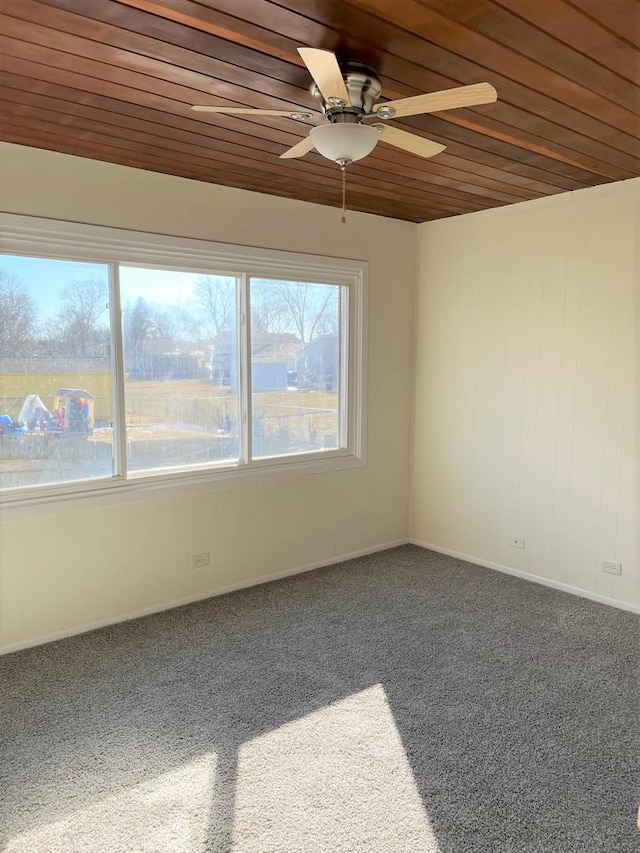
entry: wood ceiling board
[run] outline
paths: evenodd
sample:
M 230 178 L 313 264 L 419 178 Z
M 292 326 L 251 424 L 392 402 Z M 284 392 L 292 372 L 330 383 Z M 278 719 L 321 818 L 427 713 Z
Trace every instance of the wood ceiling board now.
M 634 139 L 633 146 L 629 146 L 630 154 L 609 148 L 604 148 L 582 136 L 579 146 L 568 137 L 565 145 L 551 140 L 546 136 L 540 136 L 534 132 L 528 132 L 508 123 L 486 117 L 481 128 L 475 121 L 467 119 L 467 110 L 457 110 L 455 116 L 447 116 L 441 120 L 466 128 L 471 131 L 541 155 L 545 158 L 615 180 L 621 180 L 636 175 L 640 170 L 640 160 L 635 155 L 638 146 Z M 565 140 L 566 136 L 559 127 L 558 136 Z M 421 123 L 427 119 L 418 119 Z
M 447 146 L 444 152 L 429 161 L 380 145 L 367 159 L 349 168 L 352 207 L 417 222 L 635 176 L 640 172 L 640 124 L 637 113 L 639 53 L 633 41 L 615 30 L 639 5 L 631 0 L 612 0 L 598 18 L 588 0 L 546 0 L 543 15 L 535 0 L 394 0 L 394 5 L 382 0 L 214 0 L 5 0 L 3 7 L 3 81 L 8 88 L 0 107 L 8 121 L 0 132 L 2 138 L 39 140 L 50 148 L 145 168 L 171 174 L 326 204 L 337 204 L 340 172 L 314 152 L 297 161 L 281 161 L 278 155 L 302 138 L 310 127 L 289 120 L 207 116 L 189 110 L 192 103 L 279 108 L 318 108 L 309 91 L 310 78 L 297 52 L 297 46 L 319 47 L 375 64 L 389 99 L 484 81 L 494 84 L 500 96 L 496 104 L 395 121 L 392 125 Z
M 497 201 L 509 203 L 522 198 L 497 191 L 486 191 L 465 185 L 464 189 L 456 188 L 450 180 L 428 177 L 421 185 L 417 185 L 424 176 L 411 168 L 411 164 L 417 162 L 414 158 L 406 158 L 407 168 L 403 174 L 395 159 L 378 155 L 370 159 L 368 173 L 377 176 L 377 191 L 403 192 L 407 197 L 414 195 L 420 197 L 426 193 L 432 196 L 441 197 L 443 202 L 449 199 L 455 200 L 458 210 L 476 209 L 479 203 L 473 196 L 482 196 L 488 206 Z M 265 161 L 265 170 L 275 172 L 278 167 L 274 160 L 283 148 L 271 145 L 271 157 L 264 150 L 264 139 L 262 148 L 256 147 L 250 150 L 238 142 L 238 134 L 225 134 L 224 129 L 215 127 L 216 134 L 207 138 L 207 142 L 211 143 L 206 150 L 210 152 L 217 150 L 236 151 L 238 156 L 250 157 Z M 320 166 L 321 180 L 325 183 L 332 175 L 338 180 L 337 168 L 316 155 L 316 163 Z M 165 128 L 157 122 L 149 136 L 150 143 L 164 145 L 171 150 L 176 150 L 176 144 L 170 140 L 157 138 L 157 133 Z M 113 116 L 113 126 L 119 129 L 131 125 L 120 116 Z M 179 149 L 187 156 L 196 154 L 197 143 Z M 307 161 L 299 166 L 310 172 L 319 172 L 312 162 Z M 98 111 L 94 114 L 96 124 L 104 123 L 104 115 Z M 41 104 L 43 110 L 49 110 L 51 105 L 45 98 Z M 240 123 L 238 119 L 225 117 L 227 123 L 232 125 Z M 389 171 L 385 173 L 383 159 L 388 160 Z M 412 184 L 407 188 L 407 177 L 412 177 Z M 73 108 L 72 113 L 78 115 L 79 109 Z M 394 172 L 399 174 L 394 183 Z M 13 97 L 13 102 L 17 101 L 20 97 Z M 32 109 L 30 114 L 37 119 Z M 427 185 L 431 182 L 435 184 L 431 187 Z M 535 198 L 535 193 L 527 196 Z M 75 128 L 80 129 L 78 122 Z M 358 174 L 355 168 L 352 173 Z
M 163 128 L 189 129 L 192 133 L 204 136 L 214 134 L 216 125 L 198 121 L 194 118 L 188 120 L 150 108 L 124 104 L 113 99 L 85 92 L 79 93 L 74 89 L 33 79 L 4 73 L 1 78 L 4 86 L 18 89 L 16 99 L 34 93 L 65 102 L 66 108 L 73 112 L 76 104 L 82 103 L 94 107 L 100 113 L 112 113 L 114 122 L 122 121 L 125 116 L 139 117 Z M 483 180 L 482 175 L 488 175 L 489 187 L 495 183 L 505 192 L 516 194 L 520 199 L 550 194 L 566 189 L 559 177 L 556 185 L 544 183 L 476 162 L 465 160 L 445 151 L 437 160 L 430 161 L 428 165 L 431 181 L 434 172 L 442 171 L 450 178 L 463 175 L 464 185 L 468 192 L 474 181 Z M 415 166 L 421 162 L 414 159 L 407 165 L 399 162 L 401 158 L 389 158 L 388 168 L 406 177 L 416 178 Z M 256 145 L 268 138 L 282 144 L 284 150 L 294 139 L 278 130 L 260 126 L 262 135 Z M 231 128 L 240 123 L 229 121 Z M 500 177 L 500 182 L 493 181 L 493 177 Z M 476 170 L 480 175 L 472 174 L 471 169 Z
M 631 82 L 568 45 L 558 38 L 551 36 L 524 20 L 519 16 L 494 3 L 473 4 L 477 11 L 471 19 L 463 13 L 468 4 L 443 0 L 421 0 L 426 6 L 453 21 L 460 23 L 504 48 L 521 53 L 537 64 L 633 112 L 637 106 L 637 89 Z M 574 26 L 579 30 L 581 24 L 577 21 Z M 543 4 L 548 11 L 548 0 Z
M 325 21 L 338 17 L 345 29 L 358 32 L 360 36 L 375 44 L 376 33 L 382 21 L 396 34 L 395 49 L 386 50 L 377 69 L 383 76 L 387 73 L 386 60 L 389 54 L 408 55 L 412 45 L 418 45 L 424 64 L 432 65 L 432 50 L 441 49 L 467 62 L 475 71 L 472 79 L 459 79 L 458 84 L 486 81 L 494 84 L 500 93 L 499 82 L 492 76 L 497 73 L 532 90 L 567 104 L 569 96 L 573 106 L 589 114 L 595 110 L 616 127 L 616 121 L 629 122 L 629 110 L 622 108 L 584 86 L 545 67 L 542 56 L 535 62 L 519 51 L 512 50 L 481 34 L 477 33 L 413 0 L 353 0 L 347 3 L 340 0 L 325 0 L 320 4 L 314 4 L 314 16 Z M 459 0 L 446 0 L 448 9 L 457 9 Z M 484 0 L 478 0 L 474 5 L 485 6 Z
M 28 76 L 36 76 L 50 81 L 61 82 L 80 90 L 86 90 L 109 96 L 115 92 L 111 83 L 104 80 L 104 74 L 91 65 L 85 66 L 94 73 L 85 79 L 77 80 L 75 69 L 83 67 L 82 61 L 75 65 L 73 57 L 66 54 L 54 54 L 55 65 L 44 63 L 29 65 L 29 61 L 21 57 L 7 58 L 5 64 L 8 69 L 13 69 Z M 190 115 L 194 115 L 184 103 L 165 103 L 164 96 L 185 97 L 183 88 L 160 82 L 157 87 L 162 93 L 157 99 L 154 92 L 150 92 L 142 88 L 126 93 L 131 102 L 150 105 L 158 109 L 169 109 L 180 110 Z M 12 48 L 15 53 L 41 58 L 46 52 L 46 48 L 34 48 L 30 53 L 22 43 L 14 43 Z M 130 80 L 124 71 L 119 73 L 121 84 L 117 90 L 117 94 L 122 95 L 124 84 Z M 217 125 L 231 122 L 230 117 L 221 116 L 216 118 Z M 286 124 L 299 134 L 299 124 L 287 121 Z M 250 123 L 262 129 L 263 122 Z M 139 79 L 135 77 L 135 82 L 139 84 Z M 445 139 L 444 144 L 449 142 Z
M 86 43 L 98 49 L 102 46 L 117 48 L 118 56 L 129 55 L 128 63 L 133 67 L 139 62 L 142 73 L 153 73 L 149 65 L 144 66 L 144 60 L 148 58 L 166 64 L 179 75 L 182 70 L 191 70 L 203 74 L 218 86 L 227 85 L 232 94 L 238 86 L 251 90 L 251 86 L 260 83 L 258 91 L 277 97 L 281 96 L 283 84 L 268 77 L 257 77 L 254 71 L 223 61 L 212 55 L 207 55 L 163 41 L 145 36 L 56 8 L 45 6 L 35 0 L 5 0 L 4 10 L 16 18 L 34 23 L 41 22 L 46 32 L 51 32 L 51 39 L 70 34 L 86 39 Z M 310 94 L 306 85 L 291 88 L 286 92 L 288 103 L 296 103 L 295 96 L 302 98 L 300 106 L 317 108 L 317 103 Z M 300 73 L 305 85 L 308 81 L 301 69 Z M 227 80 L 232 76 L 233 82 Z
M 430 44 L 428 48 L 430 68 L 450 69 L 451 78 L 426 71 L 417 64 L 425 52 L 424 43 L 417 39 L 414 44 L 407 42 L 405 58 L 391 57 L 387 64 L 396 76 L 404 71 L 407 80 L 410 75 L 416 89 L 404 93 L 414 94 L 422 91 L 457 85 L 458 81 L 473 82 L 488 78 L 499 92 L 499 101 L 491 106 L 492 114 L 504 106 L 510 108 L 515 106 L 530 114 L 564 126 L 595 139 L 608 138 L 613 142 L 617 136 L 611 134 L 619 131 L 637 137 L 640 133 L 636 117 L 625 111 L 618 111 L 618 124 L 606 122 L 573 108 L 573 104 L 560 102 L 545 94 L 498 74 L 494 70 L 485 71 L 453 53 Z M 625 150 L 623 141 L 620 150 Z M 411 64 L 407 61 L 411 56 Z M 381 75 L 384 82 L 386 77 Z
M 448 86 L 453 88 L 459 80 L 467 83 L 476 82 L 479 73 L 477 67 L 473 67 L 469 62 L 464 70 L 458 67 L 459 75 L 457 79 L 449 77 L 436 77 L 431 73 L 431 79 L 422 80 L 422 89 L 432 90 Z M 401 57 L 392 57 L 389 52 L 386 56 L 385 70 L 386 74 L 398 77 L 399 71 L 399 63 L 404 62 Z M 363 35 L 374 37 L 375 30 L 370 26 L 368 29 L 360 19 L 350 23 L 354 29 L 362 28 Z M 633 116 L 624 115 L 623 120 L 630 131 L 640 136 L 640 130 Z M 397 29 L 404 39 L 398 49 L 402 51 L 402 57 L 411 55 L 410 43 L 407 39 L 407 34 Z M 386 80 L 386 90 L 385 95 L 389 97 L 399 97 L 407 92 L 396 91 L 390 81 Z M 588 117 L 574 110 L 574 115 L 570 116 L 571 128 L 580 122 L 588 121 Z M 591 132 L 596 140 L 607 133 L 606 124 L 596 131 L 592 125 Z M 412 52 L 417 56 L 424 54 L 424 42 L 416 38 L 415 43 L 417 49 Z M 538 114 L 542 116 L 547 114 L 552 106 L 552 101 L 548 97 Z M 434 52 L 438 47 L 430 43 L 429 48 L 429 62 L 434 63 Z M 456 55 L 444 51 L 446 63 L 450 64 Z M 496 83 L 504 90 L 505 86 L 509 81 L 497 79 Z M 508 100 L 504 91 L 497 108 Z M 389 68 L 389 58 L 394 60 L 394 69 Z M 582 132 L 588 132 L 585 128 L 581 128 Z M 376 25 L 381 26 L 379 20 Z M 416 73 L 414 68 L 412 75 Z
M 251 70 L 255 75 L 263 75 L 294 84 L 299 81 L 303 89 L 309 76 L 296 50 L 297 45 L 287 42 L 291 51 L 289 62 L 282 59 L 188 26 L 122 5 L 114 0 L 41 0 L 45 4 L 70 11 L 77 15 L 102 22 L 132 33 L 182 47 L 209 56 L 214 56 L 233 65 Z M 281 38 L 275 33 L 274 38 Z
M 31 76 L 108 96 L 126 96 L 129 101 L 158 108 L 192 113 L 187 107 L 192 101 L 193 90 L 163 80 L 129 75 L 126 70 L 114 69 L 114 76 L 118 82 L 105 79 L 106 72 L 94 63 L 65 53 L 51 52 L 40 46 L 29 46 L 22 42 L 13 41 L 11 49 L 14 56 L 6 55 L 5 68 Z M 569 162 L 559 146 L 555 146 L 554 156 L 537 164 L 541 167 L 567 175 L 572 174 L 572 169 L 581 169 L 615 179 L 627 177 L 630 175 L 586 157 L 582 163 Z M 507 136 L 498 128 L 490 137 L 482 137 L 481 147 L 506 156 L 514 156 L 510 150 L 505 150 L 502 143 L 513 144 L 512 138 Z M 437 139 L 447 146 L 456 137 L 455 130 L 446 125 L 439 124 L 439 119 L 432 116 L 426 116 L 419 119 L 413 120 L 414 124 L 430 122 L 441 131 Z M 519 151 L 515 156 L 528 163 L 536 163 L 535 156 L 547 150 L 528 134 L 526 139 L 521 139 L 519 143 L 533 153 L 524 157 Z M 225 116 L 217 116 L 216 121 L 220 123 L 230 119 Z M 83 70 L 90 72 L 81 78 L 76 73 Z M 125 87 L 130 82 L 137 84 L 135 89 Z M 44 59 L 41 63 L 30 62 L 31 59 Z M 168 105 L 164 98 L 168 98 L 174 103 Z M 463 121 L 459 117 L 456 123 Z
M 16 2 L 16 0 L 12 0 L 12 2 Z M 289 102 L 291 100 L 289 97 Z
M 190 0 L 163 0 L 157 3 L 150 0 L 118 0 L 122 5 L 158 16 L 170 21 L 187 26 L 260 52 L 289 61 L 298 43 L 290 44 L 271 28 L 267 29 L 255 25 L 249 21 L 217 11 L 213 12 L 201 4 Z
M 514 163 L 521 167 L 528 165 L 535 166 L 538 170 L 548 172 L 590 185 L 606 180 L 618 180 L 630 177 L 628 172 L 601 162 L 593 164 L 595 168 L 589 168 L 584 162 L 577 162 L 563 156 L 562 149 L 557 146 L 553 156 L 545 156 L 544 140 L 539 140 L 531 133 L 524 139 L 509 131 L 508 124 L 506 134 L 501 123 L 494 123 L 491 134 L 486 134 L 469 127 L 461 117 L 444 125 L 433 117 L 424 117 L 419 119 L 405 119 L 401 126 L 409 125 L 405 128 L 424 132 L 430 138 L 452 147 L 452 143 L 458 142 L 464 146 L 471 146 L 476 149 L 472 158 L 479 156 L 477 152 L 493 153 L 503 160 L 502 168 L 509 169 Z
M 264 106 L 271 92 L 267 91 L 254 91 L 247 87 L 255 81 L 255 75 L 218 61 L 208 62 L 208 71 L 194 70 L 176 65 L 121 48 L 108 45 L 80 36 L 35 24 L 32 20 L 0 15 L 0 32 L 12 40 L 29 43 L 88 60 L 102 62 L 116 71 L 120 69 L 148 77 L 166 80 L 202 91 L 202 102 L 225 101 L 231 107 L 239 101 L 250 106 Z M 283 91 L 281 83 L 278 96 L 280 105 L 286 108 L 292 106 L 318 108 L 319 104 L 309 96 L 307 104 L 295 104 L 302 92 L 292 86 Z M 233 76 L 234 82 L 230 83 L 218 76 Z
M 478 176 L 471 174 L 468 170 L 474 167 L 478 172 L 501 176 L 500 187 L 509 193 L 521 187 L 528 187 L 517 197 L 521 199 L 556 193 L 565 187 L 543 184 L 479 163 L 472 164 L 446 152 L 443 156 L 429 162 L 429 172 L 448 169 L 445 164 L 451 163 L 454 168 L 448 170 L 449 177 L 464 175 L 464 187 L 471 192 L 472 181 L 478 180 Z M 30 92 L 43 94 L 46 99 L 59 97 L 66 102 L 66 106 L 72 113 L 77 103 L 93 105 L 99 115 L 110 112 L 114 103 L 111 99 L 84 93 L 80 95 L 75 90 L 26 78 L 4 74 L 1 80 L 5 88 L 14 87 L 18 90 L 15 98 L 28 97 Z M 174 127 L 180 129 L 188 125 L 180 117 L 145 108 L 135 107 L 128 104 L 119 106 L 126 116 L 144 116 L 150 123 L 161 126 L 166 130 Z M 390 158 L 387 168 L 415 180 L 416 174 L 410 166 L 404 166 L 398 162 L 400 158 Z M 214 127 L 191 120 L 189 127 L 194 128 L 191 132 L 200 136 Z M 123 113 L 113 112 L 113 122 L 123 121 Z M 273 130 L 274 138 L 281 142 L 283 134 Z M 287 138 L 282 143 L 285 148 L 290 140 Z M 433 173 L 428 179 L 433 181 Z M 507 181 L 512 180 L 512 187 Z
M 537 0 L 510 0 L 506 3 L 497 0 L 497 4 L 513 12 L 540 29 L 613 71 L 636 85 L 640 84 L 640 66 L 634 48 L 626 42 L 619 39 L 611 32 L 599 25 L 589 17 L 564 0 L 545 0 L 544 4 Z
M 626 42 L 640 49 L 640 18 L 637 8 L 637 0 L 569 0 L 570 4 L 596 21 Z

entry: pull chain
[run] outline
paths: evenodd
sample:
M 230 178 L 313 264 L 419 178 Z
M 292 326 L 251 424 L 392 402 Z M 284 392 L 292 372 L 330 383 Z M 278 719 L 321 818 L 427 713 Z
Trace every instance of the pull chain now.
M 346 224 L 346 166 L 341 166 L 342 178 L 342 213 L 341 224 Z

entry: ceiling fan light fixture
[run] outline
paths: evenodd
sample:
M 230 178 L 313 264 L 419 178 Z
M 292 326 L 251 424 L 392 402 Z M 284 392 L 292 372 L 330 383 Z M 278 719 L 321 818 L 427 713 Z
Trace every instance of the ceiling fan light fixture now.
M 362 159 L 373 151 L 380 137 L 380 131 L 374 126 L 352 123 L 333 123 L 314 127 L 310 134 L 315 149 L 324 157 L 341 165 L 350 163 Z

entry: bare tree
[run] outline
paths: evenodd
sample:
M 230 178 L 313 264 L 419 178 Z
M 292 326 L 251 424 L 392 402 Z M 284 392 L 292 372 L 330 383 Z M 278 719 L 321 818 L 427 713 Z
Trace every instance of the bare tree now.
M 155 337 L 156 331 L 151 308 L 143 297 L 139 297 L 132 306 L 128 304 L 123 311 L 123 336 L 125 363 L 128 370 L 142 370 L 148 341 Z
M 157 304 L 152 306 L 152 316 L 157 338 L 166 341 L 182 342 L 189 341 L 195 342 L 199 339 L 201 330 L 199 322 L 195 319 L 191 310 L 179 305 L 168 308 Z
M 7 357 L 18 357 L 28 355 L 32 352 L 37 333 L 36 312 L 34 302 L 24 288 L 19 278 L 5 269 L 0 268 L 0 355 Z
M 132 306 L 128 305 L 124 308 L 123 315 L 123 320 L 125 343 L 146 340 L 153 336 L 155 329 L 152 313 L 152 309 L 144 298 L 139 297 Z
M 218 337 L 222 331 L 229 329 L 233 323 L 235 307 L 235 283 L 233 279 L 220 277 L 204 276 L 196 281 L 194 289 L 197 302 L 203 312 L 203 329 L 208 339 L 212 340 Z
M 62 292 L 62 310 L 57 321 L 57 335 L 62 354 L 78 358 L 102 355 L 108 342 L 108 329 L 103 320 L 107 306 L 108 293 L 107 284 L 95 278 L 81 281 L 75 280 Z
M 251 327 L 253 333 L 284 334 L 291 331 L 287 308 L 273 282 L 258 282 L 252 283 L 250 296 L 251 306 Z
M 289 323 L 304 345 L 320 335 L 329 333 L 329 329 L 337 332 L 337 288 L 324 285 L 294 282 L 274 282 L 275 288 L 288 319 Z
M 256 280 L 251 284 L 251 315 L 252 333 L 292 334 L 304 344 L 322 335 L 336 334 L 338 330 L 339 313 L 338 309 L 339 299 L 337 287 L 320 284 L 272 280 Z

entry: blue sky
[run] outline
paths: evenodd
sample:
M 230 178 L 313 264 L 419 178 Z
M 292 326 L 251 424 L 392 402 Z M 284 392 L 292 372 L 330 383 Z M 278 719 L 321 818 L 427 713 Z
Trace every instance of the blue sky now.
M 24 289 L 33 299 L 38 309 L 40 318 L 47 318 L 56 314 L 59 310 L 61 293 L 72 280 L 96 279 L 108 283 L 108 269 L 105 265 L 34 258 L 26 258 L 10 255 L 0 255 L 0 267 L 16 277 Z
M 13 255 L 0 255 L 0 267 L 17 277 L 25 290 L 34 300 L 42 320 L 56 315 L 59 310 L 62 291 L 74 280 L 95 279 L 108 284 L 108 267 L 104 264 L 24 257 Z M 121 297 L 123 304 L 132 303 L 141 297 L 152 303 L 175 306 L 189 304 L 192 299 L 193 287 L 200 274 L 162 270 L 146 269 L 120 266 Z

